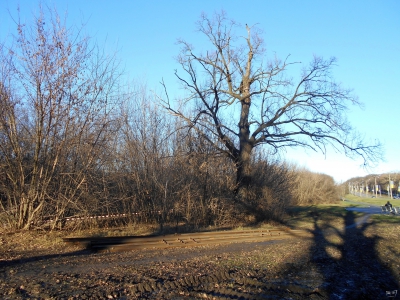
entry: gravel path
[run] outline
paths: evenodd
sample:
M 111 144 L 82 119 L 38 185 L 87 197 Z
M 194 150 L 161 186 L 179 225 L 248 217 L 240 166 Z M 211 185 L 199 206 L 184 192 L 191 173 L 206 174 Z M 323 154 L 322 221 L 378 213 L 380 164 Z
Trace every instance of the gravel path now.
M 381 206 L 376 205 L 372 205 L 368 203 L 366 203 L 355 201 L 347 200 L 345 199 L 344 201 L 355 204 L 359 205 L 361 204 L 365 206 L 366 207 L 355 206 L 357 207 L 347 207 L 346 210 L 349 211 L 362 212 L 360 213 L 371 214 L 384 215 L 384 214 L 388 215 L 388 213 L 383 213 L 381 207 Z M 396 215 L 394 216 L 400 217 L 400 215 Z M 391 214 L 392 216 L 395 214 Z

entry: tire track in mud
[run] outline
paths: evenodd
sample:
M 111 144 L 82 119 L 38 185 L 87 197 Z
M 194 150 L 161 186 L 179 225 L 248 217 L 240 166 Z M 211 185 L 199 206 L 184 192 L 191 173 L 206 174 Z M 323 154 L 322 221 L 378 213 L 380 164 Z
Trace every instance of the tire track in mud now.
M 176 299 L 189 297 L 193 298 L 214 299 L 312 299 L 325 299 L 326 297 L 322 294 L 316 288 L 304 285 L 294 281 L 269 281 L 265 279 L 268 274 L 261 272 L 257 272 L 235 271 L 229 270 L 227 271 L 219 271 L 213 274 L 197 276 L 192 275 L 175 280 L 171 280 L 155 279 L 135 284 L 129 289 L 131 295 L 140 298 L 154 298 L 155 296 Z

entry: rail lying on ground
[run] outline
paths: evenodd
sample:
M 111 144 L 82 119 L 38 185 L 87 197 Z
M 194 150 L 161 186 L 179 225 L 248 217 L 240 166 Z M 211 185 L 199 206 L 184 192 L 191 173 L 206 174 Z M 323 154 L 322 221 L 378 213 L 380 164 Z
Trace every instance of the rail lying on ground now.
M 252 242 L 274 240 L 278 240 L 293 237 L 306 237 L 310 234 L 301 230 L 279 229 L 265 229 L 263 230 L 231 231 L 205 232 L 189 233 L 180 234 L 139 236 L 105 237 L 64 238 L 63 240 L 68 243 L 79 244 L 83 244 L 92 250 L 98 252 L 114 252 L 134 250 L 150 248 L 165 248 L 186 247 L 201 246 L 213 244 L 219 244 L 237 242 Z

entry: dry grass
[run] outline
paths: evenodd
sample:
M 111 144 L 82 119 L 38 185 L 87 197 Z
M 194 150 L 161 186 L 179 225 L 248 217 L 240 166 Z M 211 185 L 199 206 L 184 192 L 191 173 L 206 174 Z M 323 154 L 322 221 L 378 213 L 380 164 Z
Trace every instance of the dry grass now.
M 47 232 L 25 231 L 19 231 L 21 232 L 7 233 L 2 235 L 0 239 L 0 261 L 3 260 L 16 259 L 33 255 L 62 252 L 66 251 L 65 246 L 62 240 L 65 233 L 61 232 Z M 70 252 L 70 249 L 66 250 Z
M 364 232 L 367 237 L 377 237 L 378 241 L 376 247 L 376 251 L 378 254 L 381 261 L 391 270 L 393 274 L 396 278 L 399 283 L 400 281 L 400 217 L 388 217 L 388 222 L 383 222 L 381 221 L 377 223 L 375 228 L 371 227 Z

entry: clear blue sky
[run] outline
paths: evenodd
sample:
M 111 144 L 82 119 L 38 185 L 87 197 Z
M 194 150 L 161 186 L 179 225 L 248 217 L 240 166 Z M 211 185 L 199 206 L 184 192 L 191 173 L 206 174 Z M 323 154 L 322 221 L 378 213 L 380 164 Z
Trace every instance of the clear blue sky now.
M 360 167 L 361 161 L 353 161 L 329 150 L 326 156 L 300 150 L 291 150 L 284 154 L 285 159 L 306 167 L 313 171 L 329 174 L 339 182 L 355 176 L 362 176 L 368 173 L 380 173 L 400 170 L 400 1 L 396 0 L 372 1 L 368 0 L 302 1 L 277 1 L 259 0 L 247 1 L 225 0 L 178 1 L 94 0 L 42 0 L 42 4 L 56 7 L 60 15 L 67 11 L 69 24 L 79 26 L 83 21 L 86 33 L 93 37 L 110 52 L 118 50 L 118 55 L 125 67 L 127 76 L 146 81 L 150 89 L 160 90 L 159 83 L 163 77 L 168 86 L 171 97 L 180 96 L 173 70 L 179 67 L 173 58 L 180 52 L 175 40 L 182 38 L 195 44 L 199 37 L 195 31 L 195 23 L 203 11 L 210 15 L 216 11 L 225 10 L 230 17 L 242 24 L 256 24 L 263 29 L 266 47 L 271 56 L 275 53 L 282 58 L 290 54 L 293 60 L 308 63 L 315 54 L 328 58 L 334 55 L 338 60 L 338 66 L 335 70 L 335 78 L 345 86 L 353 88 L 365 106 L 363 110 L 352 107 L 347 116 L 354 127 L 371 139 L 378 138 L 385 147 L 385 160 L 375 169 L 365 170 Z M 11 21 L 10 14 L 16 18 L 18 3 L 20 6 L 22 20 L 29 22 L 32 18 L 32 12 L 38 12 L 38 0 L 0 0 L 0 40 L 4 41 L 10 33 L 15 33 L 15 26 Z

